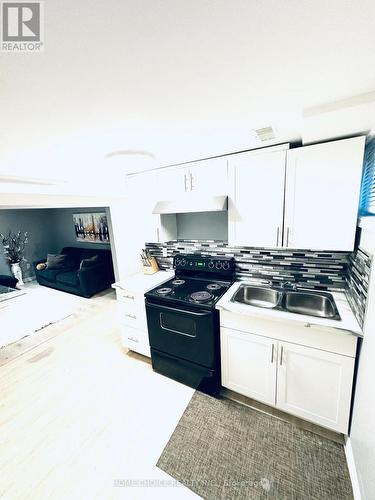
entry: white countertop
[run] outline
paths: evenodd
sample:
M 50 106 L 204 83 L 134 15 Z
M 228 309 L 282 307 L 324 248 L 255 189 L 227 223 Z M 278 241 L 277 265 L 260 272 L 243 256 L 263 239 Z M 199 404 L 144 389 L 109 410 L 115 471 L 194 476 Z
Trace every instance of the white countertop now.
M 112 285 L 113 288 L 119 288 L 130 291 L 135 292 L 144 293 L 174 277 L 174 271 L 158 271 L 157 273 L 150 275 L 146 275 L 142 273 L 138 273 L 125 278 L 124 279 L 113 284 Z
M 312 325 L 326 326 L 326 327 L 338 329 L 357 336 L 363 336 L 363 333 L 354 315 L 344 292 L 329 292 L 333 297 L 335 301 L 341 320 L 335 320 L 298 314 L 289 312 L 272 309 L 268 309 L 234 302 L 231 302 L 231 298 L 242 284 L 247 284 L 253 286 L 257 286 L 253 283 L 244 281 L 238 281 L 233 284 L 217 303 L 216 307 L 223 310 L 251 316 L 257 316 L 277 320 L 292 321 L 299 322 L 304 324 L 308 323 Z

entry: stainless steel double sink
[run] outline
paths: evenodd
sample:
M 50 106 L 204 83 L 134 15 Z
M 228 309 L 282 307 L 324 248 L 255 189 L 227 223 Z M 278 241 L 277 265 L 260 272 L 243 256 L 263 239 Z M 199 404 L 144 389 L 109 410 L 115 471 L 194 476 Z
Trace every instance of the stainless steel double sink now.
M 274 287 L 270 288 L 243 284 L 238 289 L 230 301 L 263 308 L 275 309 L 300 314 L 337 320 L 341 320 L 333 297 L 330 293 L 325 292 L 286 290 Z

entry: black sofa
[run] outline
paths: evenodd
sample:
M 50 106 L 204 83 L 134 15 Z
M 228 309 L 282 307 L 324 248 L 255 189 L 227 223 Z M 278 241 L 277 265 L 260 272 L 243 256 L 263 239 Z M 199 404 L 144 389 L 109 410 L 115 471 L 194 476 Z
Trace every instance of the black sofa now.
M 61 269 L 47 269 L 39 270 L 35 268 L 38 264 L 46 262 L 46 257 L 34 262 L 34 269 L 37 281 L 41 285 L 78 295 L 88 298 L 101 291 L 110 287 L 115 280 L 114 275 L 111 251 L 106 249 L 90 249 L 75 247 L 64 247 L 60 253 L 68 256 L 67 263 L 65 267 Z M 98 254 L 97 263 L 88 267 L 79 268 L 83 259 L 89 259 Z

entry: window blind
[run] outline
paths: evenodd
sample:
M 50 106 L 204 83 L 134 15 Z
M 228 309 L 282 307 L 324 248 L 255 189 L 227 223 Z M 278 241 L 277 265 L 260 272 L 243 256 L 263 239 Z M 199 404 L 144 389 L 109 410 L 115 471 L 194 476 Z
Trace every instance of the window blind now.
M 364 216 L 369 215 L 375 215 L 375 137 L 367 143 L 365 151 L 364 161 L 364 165 L 362 183 L 361 189 L 360 208 L 360 215 Z

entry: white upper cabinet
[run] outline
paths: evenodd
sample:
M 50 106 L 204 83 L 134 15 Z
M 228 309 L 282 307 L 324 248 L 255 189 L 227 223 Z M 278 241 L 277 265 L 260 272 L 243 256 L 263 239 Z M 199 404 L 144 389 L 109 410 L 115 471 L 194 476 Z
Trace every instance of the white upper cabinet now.
M 287 156 L 284 239 L 284 246 L 291 248 L 302 248 L 324 250 L 349 251 L 353 250 L 358 209 L 362 171 L 365 137 L 358 137 L 349 139 L 308 146 L 288 151 Z
M 251 152 L 231 156 L 229 160 L 229 175 L 231 187 L 231 194 L 229 202 L 229 244 L 236 245 L 263 247 L 277 247 L 282 245 L 284 188 L 286 157 L 286 150 L 265 152 Z
M 212 159 L 199 161 L 187 164 L 183 166 L 157 170 L 157 190 L 159 194 L 159 199 L 172 199 L 184 194 L 188 195 L 193 193 L 199 195 L 226 195 L 228 192 L 227 169 L 227 161 L 226 157 Z
M 190 192 L 202 195 L 228 195 L 228 188 L 227 157 L 220 157 L 207 160 L 204 160 L 190 164 L 189 171 L 189 183 L 188 185 Z

